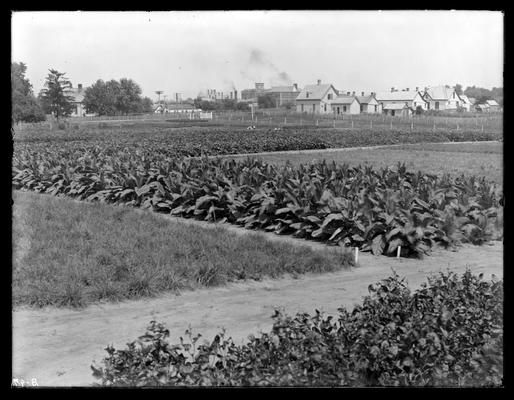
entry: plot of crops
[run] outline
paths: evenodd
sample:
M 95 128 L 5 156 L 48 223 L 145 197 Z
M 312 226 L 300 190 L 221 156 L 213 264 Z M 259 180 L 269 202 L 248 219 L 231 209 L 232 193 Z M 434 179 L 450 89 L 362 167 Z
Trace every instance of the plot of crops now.
M 233 223 L 252 229 L 258 229 L 336 244 L 359 247 L 363 251 L 391 255 L 401 246 L 401 256 L 419 256 L 437 245 L 448 247 L 461 242 L 479 244 L 502 235 L 503 195 L 499 187 L 483 178 L 446 175 L 442 177 L 409 171 L 401 164 L 394 168 L 352 167 L 323 162 L 306 165 L 275 167 L 258 160 L 185 159 L 178 157 L 175 150 L 164 148 L 158 143 L 126 144 L 105 141 L 102 145 L 84 145 L 79 142 L 17 144 L 13 160 L 13 187 L 86 200 L 128 205 L 189 218 Z
M 481 141 L 499 140 L 503 137 L 499 130 L 485 131 L 467 130 L 451 131 L 444 129 L 416 131 L 412 133 L 409 129 L 379 130 L 361 129 L 355 130 L 323 128 L 319 129 L 296 127 L 259 128 L 252 130 L 235 127 L 227 127 L 221 128 L 203 127 L 159 128 L 139 126 L 116 129 L 81 129 L 62 132 L 42 132 L 38 131 L 22 133 L 15 136 L 15 146 L 33 145 L 55 146 L 64 143 L 69 146 L 71 142 L 78 146 L 136 146 L 178 156 L 195 156 L 266 152 L 333 148 L 399 144 L 405 143 Z

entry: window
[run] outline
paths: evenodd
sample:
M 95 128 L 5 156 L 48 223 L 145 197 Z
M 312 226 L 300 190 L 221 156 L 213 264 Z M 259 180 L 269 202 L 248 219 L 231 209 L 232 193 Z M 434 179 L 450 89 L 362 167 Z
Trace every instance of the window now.
M 347 106 L 345 105 L 343 105 L 343 112 L 346 112 L 347 110 Z
M 315 103 L 314 105 L 313 103 L 312 108 L 313 114 L 315 111 Z
M 439 110 L 439 102 L 435 102 L 435 109 L 438 110 Z
M 374 111 L 377 112 L 377 105 L 374 106 Z
M 301 104 L 301 112 L 304 112 L 304 106 L 305 105 Z
M 330 92 L 328 95 L 328 100 L 332 100 L 332 95 Z
M 340 112 L 340 107 L 337 107 L 337 113 L 339 116 Z
M 364 106 L 362 103 L 360 106 L 360 111 L 361 113 L 364 112 Z
M 324 109 L 325 113 L 327 110 L 327 106 L 328 105 L 324 104 Z
M 306 98 L 309 98 L 309 92 L 306 92 Z

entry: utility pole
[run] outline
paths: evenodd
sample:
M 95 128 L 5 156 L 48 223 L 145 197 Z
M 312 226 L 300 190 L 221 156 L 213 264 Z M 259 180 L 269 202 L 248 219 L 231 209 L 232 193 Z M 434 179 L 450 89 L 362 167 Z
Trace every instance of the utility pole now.
M 160 104 L 160 95 L 164 92 L 161 90 L 155 91 L 156 94 L 158 94 L 158 104 Z

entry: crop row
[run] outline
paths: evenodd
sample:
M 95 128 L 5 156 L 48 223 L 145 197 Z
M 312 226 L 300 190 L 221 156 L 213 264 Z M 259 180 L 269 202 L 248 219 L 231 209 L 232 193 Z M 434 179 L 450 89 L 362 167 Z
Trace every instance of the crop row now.
M 181 156 L 199 156 L 203 154 L 214 155 L 281 151 L 381 145 L 428 142 L 501 140 L 502 136 L 501 132 L 468 130 L 451 131 L 443 129 L 418 131 L 402 130 L 377 130 L 363 129 L 355 130 L 333 129 L 318 129 L 295 127 L 281 128 L 277 130 L 266 128 L 258 128 L 254 130 L 247 130 L 243 128 L 184 127 L 178 128 L 138 127 L 124 127 L 123 129 L 81 130 L 58 133 L 32 132 L 15 138 L 15 147 L 30 144 L 57 144 L 61 142 L 71 142 L 87 146 L 133 145 L 141 147 L 153 146 L 168 152 Z
M 240 161 L 204 158 L 200 159 L 175 158 L 151 148 L 97 147 L 80 148 L 61 144 L 60 148 L 17 149 L 13 159 L 13 187 L 86 200 L 135 206 L 180 216 L 212 221 L 225 221 L 250 228 L 358 247 L 363 251 L 371 251 L 375 254 L 395 254 L 398 246 L 402 246 L 402 255 L 420 255 L 436 244 L 446 246 L 459 242 L 482 243 L 490 238 L 496 217 L 502 212 L 502 193 L 498 187 L 482 178 L 439 176 L 408 172 L 403 164 L 393 168 L 377 169 L 320 162 L 305 165 L 276 167 L 251 158 Z

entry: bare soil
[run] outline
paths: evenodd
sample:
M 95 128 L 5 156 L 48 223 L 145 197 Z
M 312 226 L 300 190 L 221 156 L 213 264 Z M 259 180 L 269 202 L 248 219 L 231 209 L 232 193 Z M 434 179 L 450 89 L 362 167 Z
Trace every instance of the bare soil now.
M 468 245 L 462 246 L 457 252 L 437 250 L 422 260 L 390 258 L 363 253 L 359 255 L 359 266 L 353 269 L 317 275 L 309 274 L 298 278 L 268 279 L 259 282 L 247 281 L 216 288 L 184 292 L 180 295 L 168 294 L 154 298 L 130 301 L 114 304 L 97 304 L 81 310 L 50 308 L 39 309 L 19 308 L 13 311 L 13 377 L 29 381 L 35 377 L 40 386 L 87 386 L 95 383 L 90 366 L 93 360 L 100 362 L 107 354 L 104 350 L 107 345 L 112 344 L 117 348 L 124 348 L 125 344 L 143 334 L 147 325 L 152 319 L 165 323 L 170 330 L 170 340 L 176 343 L 188 327 L 203 335 L 204 339 L 211 340 L 224 326 L 228 335 L 240 344 L 250 335 L 271 329 L 273 308 L 283 308 L 287 313 L 306 312 L 313 313 L 316 308 L 334 315 L 341 306 L 349 308 L 360 302 L 367 293 L 368 285 L 390 275 L 393 269 L 401 276 L 405 277 L 410 287 L 416 289 L 430 274 L 449 269 L 460 273 L 468 269 L 475 273 L 484 273 L 485 279 L 490 279 L 492 274 L 503 278 L 503 244 L 499 242 L 479 247 Z M 302 241 L 288 237 L 268 235 L 266 236 L 310 246 L 325 246 L 321 243 Z M 242 233 L 246 230 L 233 227 Z

